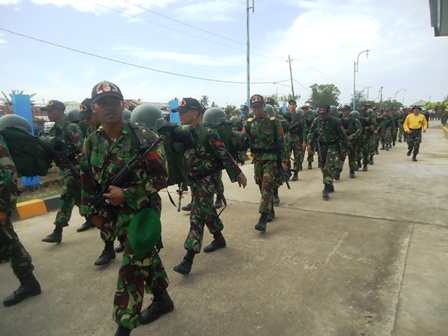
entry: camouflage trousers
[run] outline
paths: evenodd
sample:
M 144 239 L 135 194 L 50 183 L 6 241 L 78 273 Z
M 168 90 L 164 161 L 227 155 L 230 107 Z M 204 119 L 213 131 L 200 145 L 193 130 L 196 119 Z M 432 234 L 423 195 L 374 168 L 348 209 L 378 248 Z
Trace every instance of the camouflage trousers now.
M 238 157 L 237 162 L 243 164 L 244 164 L 244 163 L 246 159 L 246 152 L 244 151 L 239 151 L 238 153 Z
M 121 217 L 118 217 L 118 219 L 116 223 L 111 223 L 111 225 L 107 228 L 105 228 L 100 231 L 100 235 L 101 239 L 105 242 L 114 242 L 117 237 L 119 242 L 123 245 L 125 244 L 126 237 L 124 232 L 123 223 L 119 222 Z
M 348 157 L 349 165 L 349 169 L 351 170 L 355 170 L 357 166 L 357 147 L 355 143 L 355 141 L 351 141 L 352 149 L 348 150 L 345 148 L 341 148 L 341 154 L 342 158 L 338 161 L 337 168 L 340 172 L 342 172 L 346 157 Z
M 70 171 L 63 171 L 64 175 L 64 187 L 59 199 L 59 209 L 56 215 L 55 225 L 59 225 L 64 227 L 68 225 L 75 203 L 79 208 L 81 201 L 81 185 L 80 180 L 75 178 Z
M 217 173 L 216 173 L 194 181 L 191 181 L 192 201 L 192 206 L 190 214 L 190 229 L 184 245 L 184 249 L 198 253 L 201 251 L 204 230 L 204 226 L 206 226 L 211 234 L 222 231 L 223 229 L 223 224 L 216 211 L 213 205 L 214 193 L 221 195 L 223 194 L 223 185 Z
M 293 169 L 298 172 L 298 171 L 302 170 L 302 164 L 304 157 L 304 150 L 302 147 L 302 142 L 298 141 L 290 141 L 288 144 L 288 158 L 293 152 Z
M 372 142 L 374 142 L 373 136 L 369 134 L 362 134 L 360 142 L 360 147 L 362 159 L 362 163 L 364 164 L 368 164 L 369 162 L 369 157 L 371 152 Z
M 384 131 L 383 137 L 381 139 L 381 144 L 384 145 L 390 145 L 392 142 L 392 129 L 390 128 L 386 128 Z
M 398 131 L 398 140 L 401 141 L 404 135 L 405 135 L 403 125 L 400 125 Z
M 132 249 L 127 238 L 125 242 L 125 248 L 122 263 L 119 272 L 116 291 L 114 299 L 113 318 L 118 325 L 131 329 L 138 327 L 141 321 L 140 315 L 144 293 L 160 294 L 169 286 L 168 277 L 158 253 L 155 248 L 142 258 L 135 257 Z M 126 223 L 123 226 L 125 235 L 127 236 L 127 226 L 132 216 L 126 215 L 122 218 L 119 218 L 118 222 Z
M 397 140 L 398 132 L 398 130 L 396 126 L 394 126 L 391 131 L 391 135 L 392 139 L 391 139 L 393 144 L 395 144 Z
M 255 182 L 259 187 L 261 194 L 261 201 L 259 207 L 259 213 L 265 213 L 269 214 L 272 212 L 274 201 L 274 188 L 278 187 L 277 181 L 278 169 L 278 165 L 276 161 L 271 161 L 255 160 L 254 163 L 254 172 Z
M 407 143 L 408 145 L 408 150 L 412 151 L 413 149 L 413 154 L 416 155 L 420 152 L 419 151 L 420 144 L 422 140 L 422 131 L 420 130 L 412 130 L 408 135 Z
M 20 279 L 32 274 L 34 267 L 32 263 L 32 258 L 23 245 L 20 241 L 18 236 L 13 227 L 13 224 L 8 217 L 6 224 L 0 227 L 0 254 L 2 255 L 9 256 L 11 261 L 11 266 L 15 275 Z
M 333 145 L 327 146 L 321 146 L 321 151 L 322 157 L 319 158 L 322 173 L 323 177 L 323 184 L 333 185 L 333 177 L 337 171 L 340 159 L 338 149 L 337 151 L 337 146 Z

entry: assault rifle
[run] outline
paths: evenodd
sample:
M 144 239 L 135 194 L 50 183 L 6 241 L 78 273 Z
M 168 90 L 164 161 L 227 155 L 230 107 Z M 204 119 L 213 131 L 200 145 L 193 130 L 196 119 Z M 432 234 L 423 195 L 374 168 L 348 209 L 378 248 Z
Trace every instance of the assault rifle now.
M 122 167 L 120 170 L 111 180 L 106 186 L 95 194 L 93 201 L 89 205 L 94 215 L 97 215 L 105 206 L 110 205 L 109 199 L 102 194 L 109 193 L 109 186 L 123 187 L 130 178 L 137 168 L 147 157 L 150 151 L 154 149 L 163 139 L 163 136 L 160 136 L 155 142 L 150 145 L 145 144 L 139 147 L 136 154 L 129 163 Z
M 75 160 L 76 153 L 68 153 L 67 146 L 60 138 L 56 137 L 41 136 L 39 139 L 43 145 L 46 150 L 50 152 L 54 162 L 59 166 L 61 170 L 67 167 L 72 173 L 76 180 L 80 178 L 80 172 L 73 163 L 73 160 Z

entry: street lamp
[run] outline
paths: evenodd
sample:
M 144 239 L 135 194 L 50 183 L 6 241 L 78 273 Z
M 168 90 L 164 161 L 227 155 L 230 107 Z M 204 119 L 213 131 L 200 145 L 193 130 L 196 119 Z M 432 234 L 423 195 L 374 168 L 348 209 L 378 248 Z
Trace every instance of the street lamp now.
M 356 74 L 358 71 L 359 57 L 362 53 L 366 53 L 366 59 L 368 56 L 368 54 L 370 50 L 367 49 L 362 51 L 358 54 L 357 59 L 354 63 L 354 75 L 353 94 L 353 110 L 357 109 L 356 108 Z
M 405 88 L 403 88 L 395 92 L 394 99 L 394 101 L 396 101 L 396 97 L 398 93 L 402 91 L 406 92 L 408 90 Z

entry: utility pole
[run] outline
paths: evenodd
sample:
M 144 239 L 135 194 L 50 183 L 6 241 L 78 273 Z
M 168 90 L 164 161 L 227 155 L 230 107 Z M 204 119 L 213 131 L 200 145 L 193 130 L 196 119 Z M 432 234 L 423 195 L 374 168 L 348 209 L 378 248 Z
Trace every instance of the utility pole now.
M 291 61 L 295 60 L 293 59 L 292 58 L 291 60 L 290 55 L 288 55 L 288 59 L 287 62 L 289 62 L 290 78 L 291 84 L 292 98 L 293 100 L 295 96 L 294 89 L 293 79 L 292 70 Z
M 356 110 L 356 73 L 358 73 L 359 60 L 359 56 L 363 53 L 366 53 L 366 58 L 368 58 L 368 54 L 370 50 L 367 49 L 362 51 L 358 54 L 357 59 L 354 63 L 354 72 L 353 91 L 353 110 Z
M 252 13 L 254 13 L 254 0 L 252 0 L 252 5 L 253 6 L 249 7 L 249 0 L 247 0 L 247 98 L 246 102 L 247 106 L 250 106 L 250 36 L 249 13 L 250 9 L 252 9 Z
M 384 86 L 380 87 L 379 91 L 380 101 L 380 110 L 382 109 L 382 105 L 383 91 L 383 87 Z
M 366 87 L 367 91 L 367 95 L 366 100 L 369 101 L 369 89 L 373 86 L 370 86 Z

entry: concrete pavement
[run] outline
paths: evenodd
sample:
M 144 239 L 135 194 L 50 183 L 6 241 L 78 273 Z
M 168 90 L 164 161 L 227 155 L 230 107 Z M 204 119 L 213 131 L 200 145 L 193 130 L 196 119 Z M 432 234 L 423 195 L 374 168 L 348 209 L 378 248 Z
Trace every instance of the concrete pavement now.
M 259 192 L 253 181 L 253 166 L 249 164 L 243 167 L 250 183 L 244 191 L 224 177 L 228 207 L 221 215 L 228 247 L 211 254 L 198 254 L 189 277 L 185 277 L 171 270 L 184 256 L 183 243 L 188 230 L 188 213 L 180 213 L 169 203 L 167 193 L 161 192 L 164 203 L 162 220 L 165 247 L 161 255 L 170 278 L 169 292 L 175 302 L 175 310 L 152 324 L 137 328 L 132 335 L 316 335 L 392 335 L 397 336 L 446 335 L 448 330 L 448 292 L 446 288 L 448 256 L 446 202 L 448 192 L 446 185 L 448 154 L 448 142 L 440 128 L 433 125 L 424 136 L 418 163 L 414 163 L 406 155 L 406 144 L 400 143 L 389 152 L 381 151 L 367 172 L 357 172 L 357 179 L 349 179 L 347 165 L 328 202 L 321 199 L 321 174 L 317 169 L 301 171 L 298 182 L 290 182 L 292 190 L 280 189 L 281 202 L 266 234 L 261 234 L 253 229 L 258 217 Z M 83 233 L 75 232 L 84 220 L 75 213 L 70 226 L 64 232 L 62 245 L 50 245 L 39 241 L 53 230 L 54 211 L 40 216 L 16 222 L 15 227 L 22 241 L 33 257 L 37 276 L 43 288 L 42 294 L 12 307 L 1 307 L 0 335 L 113 335 L 115 326 L 111 319 L 113 297 L 121 256 L 107 267 L 99 268 L 92 265 L 103 248 L 96 228 Z M 2 263 L 0 267 L 0 297 L 4 297 L 17 288 L 18 284 L 8 264 Z M 204 238 L 204 246 L 213 239 L 207 232 Z M 172 196 L 176 196 L 174 187 L 170 187 Z M 145 297 L 144 307 L 151 302 Z M 188 192 L 183 202 L 188 203 Z

